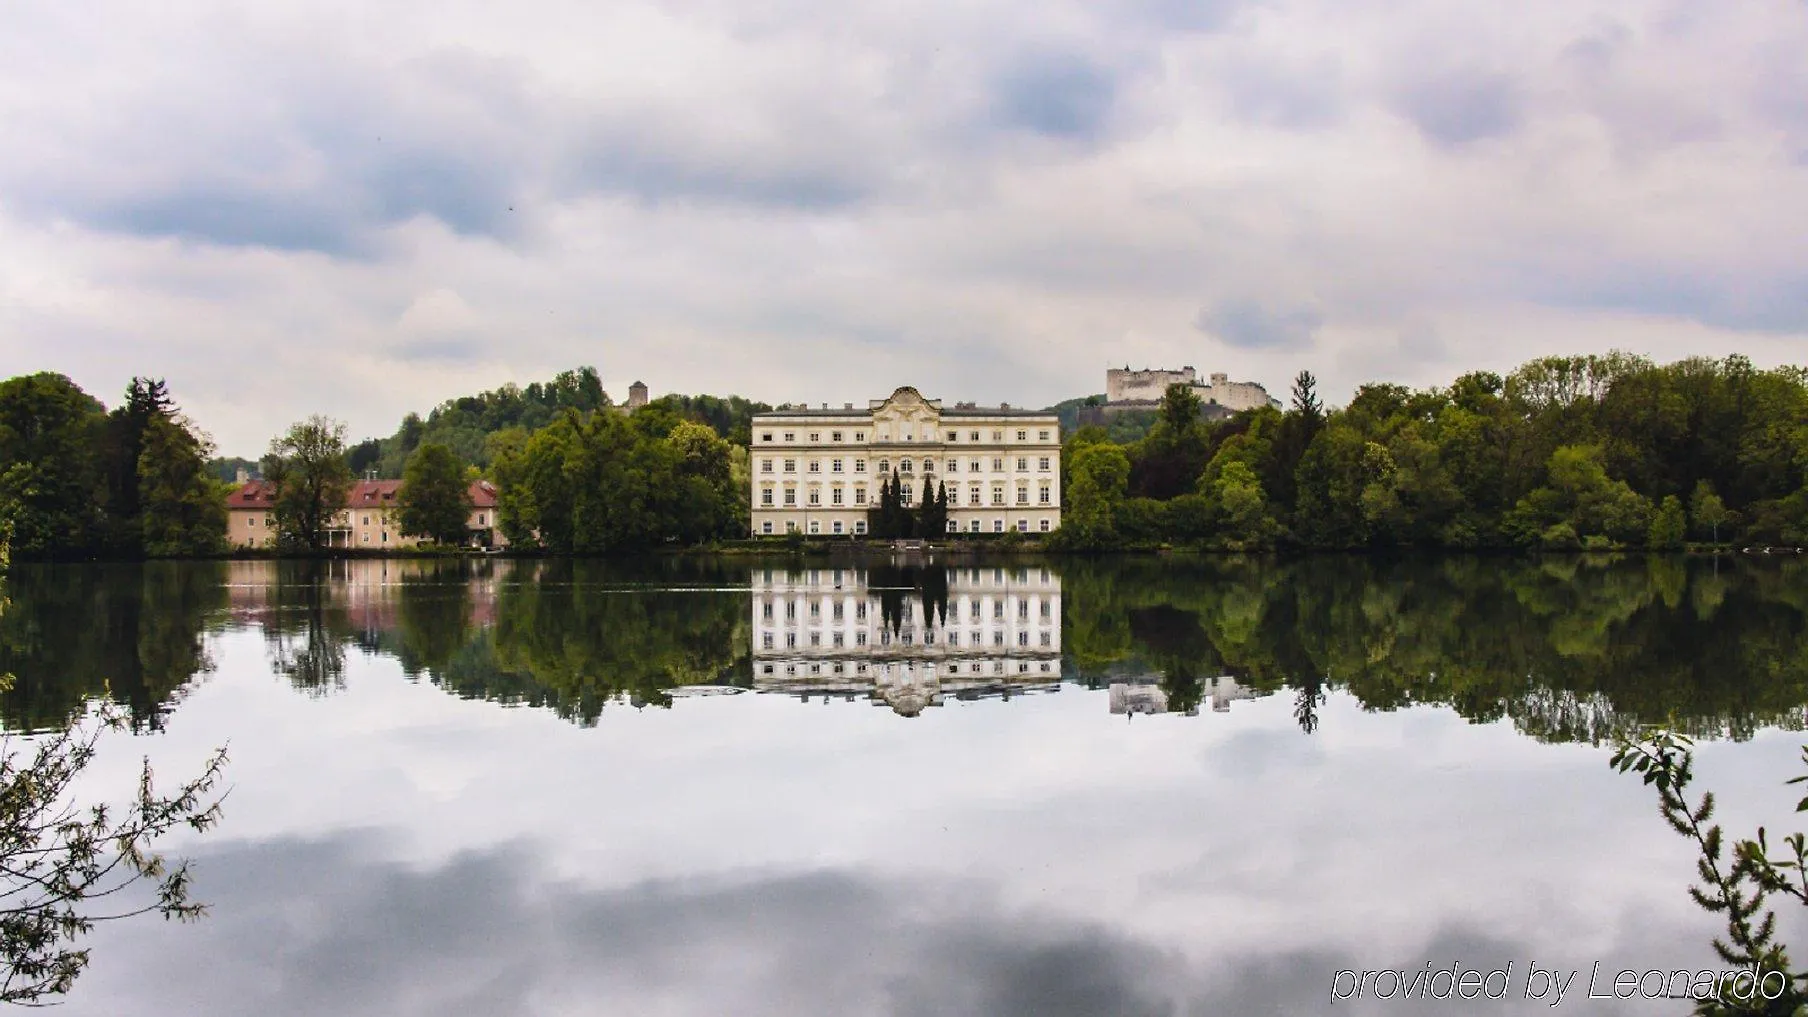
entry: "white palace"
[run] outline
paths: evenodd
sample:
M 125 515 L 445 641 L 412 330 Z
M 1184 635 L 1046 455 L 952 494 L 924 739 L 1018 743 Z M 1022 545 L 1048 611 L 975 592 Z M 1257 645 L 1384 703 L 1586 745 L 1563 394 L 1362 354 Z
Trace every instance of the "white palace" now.
M 925 399 L 912 387 L 900 387 L 887 399 L 870 401 L 866 409 L 794 407 L 756 415 L 752 421 L 751 525 L 753 534 L 859 535 L 867 532 L 867 511 L 876 508 L 881 480 L 896 471 L 908 504 L 915 505 L 940 482 L 948 493 L 950 533 L 1050 532 L 1060 527 L 1060 437 L 1058 419 L 1053 413 L 960 403 L 945 409 L 940 400 Z
M 1057 690 L 1061 680 L 1061 579 L 1045 568 L 946 568 L 945 585 L 936 595 L 923 596 L 923 590 L 876 585 L 867 569 L 755 570 L 752 586 L 753 684 L 758 691 L 843 699 L 863 698 L 910 717 L 950 696 L 963 699 Z

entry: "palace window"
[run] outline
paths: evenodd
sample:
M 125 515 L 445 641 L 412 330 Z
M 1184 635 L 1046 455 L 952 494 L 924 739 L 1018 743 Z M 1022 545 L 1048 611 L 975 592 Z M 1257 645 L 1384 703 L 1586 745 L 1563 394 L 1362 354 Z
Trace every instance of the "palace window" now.
M 1039 440 L 1044 442 L 1049 441 L 1051 432 L 1047 430 L 1041 430 L 1038 432 L 1039 436 Z
M 1040 532 L 1050 532 L 1050 521 L 1045 518 L 1040 521 Z M 1046 617 L 1046 605 L 1044 605 L 1044 613 Z M 1047 635 L 1045 634 L 1043 639 L 1047 640 Z
M 773 503 L 773 492 L 769 489 L 761 491 L 761 505 L 770 507 Z
M 913 463 L 910 459 L 900 460 L 899 466 L 902 473 L 909 474 L 913 472 Z
M 947 527 L 948 532 L 958 532 L 959 526 L 958 522 L 954 520 L 948 520 Z
M 809 524 L 809 533 L 812 535 L 817 535 L 820 531 L 820 525 L 818 521 L 812 520 Z
M 1051 466 L 1051 458 L 1045 456 L 1038 459 L 1038 470 L 1044 472 L 1050 470 Z
M 983 468 L 983 460 L 975 458 L 970 461 L 970 471 L 976 473 L 982 472 Z
M 992 493 L 992 504 L 996 506 L 1001 506 L 1005 504 L 1005 493 L 1003 488 L 999 487 L 994 489 Z
M 836 473 L 843 473 L 843 459 L 834 459 L 831 463 L 831 472 Z
M 821 465 L 820 461 L 814 460 L 808 461 L 808 472 L 813 474 L 820 473 L 820 469 Z
M 787 489 L 784 493 L 784 504 L 787 506 L 794 506 L 796 503 L 796 491 L 792 489 Z
M 783 464 L 783 472 L 788 473 L 796 473 L 796 460 L 792 459 L 786 459 Z
M 843 432 L 839 431 L 831 432 L 831 441 L 839 443 L 843 441 Z
M 812 443 L 819 443 L 821 439 L 820 432 L 810 432 L 808 440 Z
M 928 473 L 932 473 L 934 469 L 934 461 L 925 457 L 922 463 L 923 472 Z
M 1019 471 L 1028 471 L 1028 461 L 1027 457 L 1019 457 L 1016 462 L 1016 469 Z
M 761 473 L 773 473 L 773 467 L 772 460 L 768 459 L 761 459 Z
M 856 488 L 854 492 L 854 502 L 858 505 L 866 503 L 866 490 L 863 488 Z
M 766 521 L 762 523 L 762 533 L 768 535 L 773 534 L 773 525 L 771 521 Z
M 902 500 L 905 505 L 910 505 L 913 501 L 913 488 L 911 484 L 902 484 Z
M 1018 430 L 1016 434 L 1017 440 L 1018 442 L 1027 441 L 1027 430 Z
M 832 489 L 831 496 L 831 503 L 836 506 L 843 504 L 843 490 L 839 487 Z
M 889 460 L 882 459 L 877 462 L 877 471 L 883 475 L 889 471 Z
M 1001 430 L 994 430 L 992 433 L 992 440 L 996 442 L 1004 440 L 1004 432 Z
M 1004 529 L 1004 519 L 994 519 L 994 523 L 993 532 L 998 533 L 1002 533 Z
M 974 484 L 970 488 L 969 504 L 976 506 L 983 504 L 982 493 L 982 489 L 980 485 Z
M 1016 503 L 1019 505 L 1027 505 L 1029 502 L 1029 493 L 1027 487 L 1019 487 L 1016 492 L 1017 496 Z
M 1024 519 L 1019 519 L 1017 522 L 1017 530 L 1020 532 L 1028 532 L 1028 521 Z
M 815 506 L 820 503 L 820 493 L 817 489 L 813 488 L 808 493 L 808 505 Z
M 857 519 L 854 523 L 854 532 L 857 534 L 865 534 L 867 527 L 865 519 Z M 863 645 L 864 637 L 864 633 L 858 633 L 857 638 Z M 864 614 L 864 604 L 859 609 L 862 617 Z
M 784 443 L 795 443 L 795 432 L 785 432 L 783 436 Z
M 854 472 L 858 473 L 862 473 L 866 472 L 866 461 L 863 459 L 858 459 L 854 461 Z
M 977 533 L 981 531 L 981 522 L 977 519 L 970 520 L 969 529 L 970 532 Z
M 978 442 L 980 439 L 980 431 L 971 431 L 969 440 L 973 442 Z
M 948 431 L 945 439 L 949 442 L 956 442 L 958 439 L 958 432 L 954 431 Z
M 1043 505 L 1047 505 L 1051 503 L 1051 489 L 1047 486 L 1041 486 L 1039 489 L 1039 504 Z
M 856 431 L 854 434 L 854 442 L 864 442 L 864 432 L 860 431 Z

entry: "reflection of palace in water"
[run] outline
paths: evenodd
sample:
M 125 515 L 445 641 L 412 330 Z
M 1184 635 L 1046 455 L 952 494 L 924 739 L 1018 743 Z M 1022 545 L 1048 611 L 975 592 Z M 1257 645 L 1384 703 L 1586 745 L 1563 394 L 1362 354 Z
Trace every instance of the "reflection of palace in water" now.
M 752 580 L 753 681 L 758 691 L 851 700 L 863 695 L 910 717 L 950 696 L 966 699 L 1059 689 L 1061 677 L 1061 582 L 1047 568 L 908 568 L 878 566 L 873 568 L 757 569 Z
M 1134 715 L 1139 714 L 1162 714 L 1170 711 L 1169 695 L 1160 686 L 1158 676 L 1113 681 L 1107 688 L 1110 714 Z M 1200 702 L 1209 702 L 1212 712 L 1228 712 L 1233 701 L 1256 699 L 1254 691 L 1242 686 L 1229 675 L 1203 679 L 1200 690 Z M 1189 716 L 1197 715 L 1199 707 L 1191 706 L 1182 711 Z

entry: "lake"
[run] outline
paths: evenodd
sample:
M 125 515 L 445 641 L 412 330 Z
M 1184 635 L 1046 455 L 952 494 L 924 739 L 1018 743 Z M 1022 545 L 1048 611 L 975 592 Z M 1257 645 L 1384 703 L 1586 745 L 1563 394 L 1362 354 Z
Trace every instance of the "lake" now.
M 1694 852 L 1659 819 L 1650 789 L 1608 768 L 1614 735 L 1665 720 L 1699 739 L 1699 786 L 1716 790 L 1730 831 L 1791 828 L 1808 685 L 1808 563 L 1794 558 L 1173 558 L 933 562 L 673 558 L 641 563 L 498 560 L 15 566 L 0 627 L 0 668 L 19 677 L 0 709 L 10 730 L 53 730 L 105 695 L 130 712 L 133 731 L 110 736 L 87 785 L 98 795 L 124 796 L 144 755 L 171 781 L 229 744 L 231 792 L 219 827 L 164 842 L 195 862 L 199 923 L 117 922 L 84 939 L 94 957 L 62 1012 L 86 1015 L 738 1014 L 743 1015 L 1550 1013 L 1555 993 L 1526 999 L 1532 970 L 1576 973 L 1558 1013 L 1687 1013 L 1686 1001 L 1598 999 L 1620 969 L 1714 969 L 1715 920 L 1687 899 Z M 1504 1000 L 1332 999 L 1338 971 L 1500 970 Z M 1780 903 L 1785 938 L 1808 950 L 1808 921 Z

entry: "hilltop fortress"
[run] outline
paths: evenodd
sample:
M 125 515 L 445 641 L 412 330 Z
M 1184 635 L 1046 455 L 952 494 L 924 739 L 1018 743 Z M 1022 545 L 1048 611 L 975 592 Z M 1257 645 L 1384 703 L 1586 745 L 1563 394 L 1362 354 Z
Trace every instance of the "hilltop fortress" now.
M 1113 368 L 1106 371 L 1107 406 L 1113 408 L 1150 408 L 1161 400 L 1169 385 L 1182 384 L 1191 387 L 1203 403 L 1233 412 L 1270 406 L 1278 408 L 1282 405 L 1279 400 L 1272 398 L 1261 384 L 1252 382 L 1231 382 L 1226 373 L 1212 373 L 1209 384 L 1201 384 L 1193 367 L 1187 366 L 1177 370 L 1132 370 L 1127 366 L 1121 369 Z

